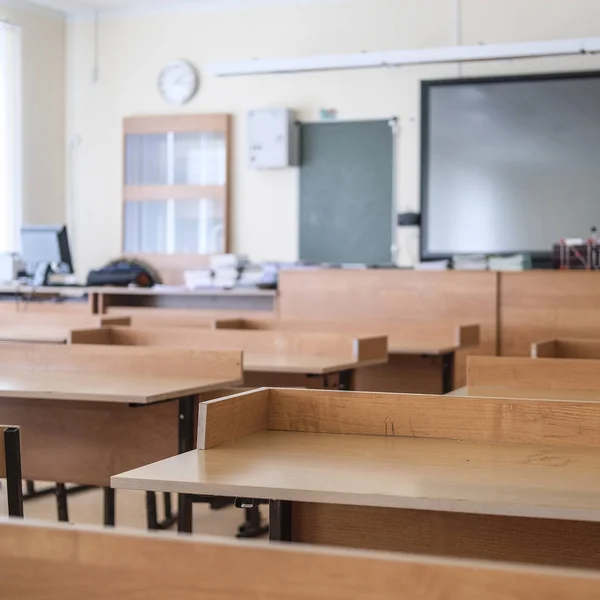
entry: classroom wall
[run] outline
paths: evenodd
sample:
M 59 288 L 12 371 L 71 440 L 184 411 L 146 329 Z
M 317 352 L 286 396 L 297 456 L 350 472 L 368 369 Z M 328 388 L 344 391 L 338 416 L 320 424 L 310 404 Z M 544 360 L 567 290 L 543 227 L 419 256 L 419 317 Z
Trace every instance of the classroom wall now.
M 254 57 L 276 57 L 456 45 L 459 33 L 464 44 L 510 42 L 597 35 L 600 5 L 596 0 L 463 0 L 460 25 L 457 29 L 456 0 L 363 0 L 262 2 L 247 0 L 204 9 L 151 13 L 120 13 L 103 15 L 98 26 L 98 82 L 91 82 L 94 57 L 93 21 L 84 16 L 73 19 L 68 26 L 68 139 L 81 138 L 70 164 L 72 191 L 70 220 L 75 229 L 76 261 L 81 273 L 121 252 L 122 118 L 132 115 L 186 112 L 229 112 L 235 116 L 232 237 L 235 251 L 246 253 L 256 260 L 270 259 L 295 260 L 298 256 L 298 169 L 258 173 L 247 168 L 245 118 L 248 109 L 286 105 L 299 111 L 300 120 L 317 120 L 321 108 L 337 108 L 340 119 L 401 118 L 397 144 L 397 205 L 400 210 L 419 209 L 419 80 L 472 75 L 600 68 L 600 56 L 502 61 L 460 67 L 454 64 L 387 69 L 222 79 L 210 77 L 203 70 L 208 61 Z M 156 76 L 165 63 L 178 57 L 192 60 L 203 73 L 200 94 L 184 108 L 173 108 L 163 103 L 156 90 Z M 418 259 L 417 231 L 404 229 L 398 235 L 402 264 L 411 264 Z
M 66 41 L 66 19 L 57 12 L 29 5 L 23 2 L 0 0 L 0 19 L 21 27 L 22 55 L 23 209 L 23 223 L 31 224 L 64 223 L 66 218 L 65 171 L 65 161 Z

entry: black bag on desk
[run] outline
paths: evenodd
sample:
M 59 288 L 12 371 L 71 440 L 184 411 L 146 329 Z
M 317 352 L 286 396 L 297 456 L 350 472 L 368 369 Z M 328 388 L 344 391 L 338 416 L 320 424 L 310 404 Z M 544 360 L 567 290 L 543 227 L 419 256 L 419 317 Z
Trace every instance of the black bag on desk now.
M 89 272 L 87 279 L 86 285 L 91 287 L 98 286 L 113 286 L 126 287 L 130 285 L 135 285 L 139 287 L 151 287 L 160 282 L 159 278 L 151 268 L 136 261 L 122 260 L 118 260 L 110 263 L 101 269 Z

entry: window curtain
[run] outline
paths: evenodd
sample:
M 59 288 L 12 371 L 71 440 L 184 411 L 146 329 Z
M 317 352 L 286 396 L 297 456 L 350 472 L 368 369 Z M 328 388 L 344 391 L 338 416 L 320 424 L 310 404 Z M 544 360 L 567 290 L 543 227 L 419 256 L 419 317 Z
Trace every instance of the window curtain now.
M 20 231 L 22 216 L 22 210 L 21 119 L 21 33 L 20 28 L 0 21 L 0 252 L 14 252 L 20 249 Z

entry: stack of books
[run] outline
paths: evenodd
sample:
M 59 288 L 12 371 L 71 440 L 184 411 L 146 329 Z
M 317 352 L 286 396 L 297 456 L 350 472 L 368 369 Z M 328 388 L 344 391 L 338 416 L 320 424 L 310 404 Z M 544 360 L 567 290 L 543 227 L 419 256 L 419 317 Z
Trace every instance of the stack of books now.
M 488 261 L 490 270 L 507 271 L 520 271 L 527 270 L 532 268 L 532 260 L 530 255 L 526 254 L 517 254 L 510 256 L 503 257 L 501 256 L 491 256 Z
M 471 254 L 469 255 L 457 255 L 453 256 L 454 270 L 488 270 L 488 262 L 485 255 L 477 254 Z

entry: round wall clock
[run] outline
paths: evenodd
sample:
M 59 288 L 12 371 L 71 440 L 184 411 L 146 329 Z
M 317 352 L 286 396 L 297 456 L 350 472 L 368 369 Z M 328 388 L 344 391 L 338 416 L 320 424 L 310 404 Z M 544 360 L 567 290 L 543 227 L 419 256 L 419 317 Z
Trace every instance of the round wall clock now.
M 160 93 L 164 100 L 170 104 L 179 105 L 187 103 L 194 97 L 198 90 L 199 86 L 199 75 L 196 69 L 189 61 L 183 60 L 178 60 L 168 63 L 161 71 L 158 78 L 158 88 Z

